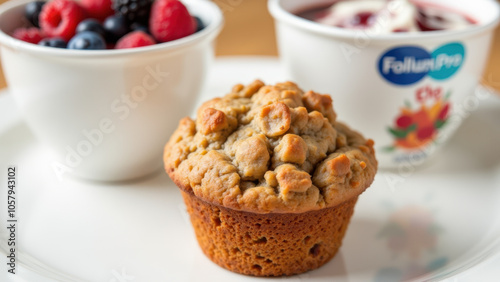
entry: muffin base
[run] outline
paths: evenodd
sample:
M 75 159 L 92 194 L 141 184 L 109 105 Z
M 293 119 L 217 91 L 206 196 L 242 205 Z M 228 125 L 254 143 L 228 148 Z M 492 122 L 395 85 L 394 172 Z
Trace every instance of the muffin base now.
M 278 276 L 298 274 L 318 268 L 332 259 L 340 247 L 354 209 L 358 197 L 356 197 L 337 206 L 303 213 L 261 214 L 234 210 L 219 206 L 203 201 L 191 193 L 181 190 L 199 245 L 207 257 L 220 266 L 237 273 L 255 276 Z

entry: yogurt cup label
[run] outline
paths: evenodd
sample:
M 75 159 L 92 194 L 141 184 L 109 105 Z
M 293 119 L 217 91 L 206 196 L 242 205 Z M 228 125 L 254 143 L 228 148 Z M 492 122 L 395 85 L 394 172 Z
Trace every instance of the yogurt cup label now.
M 378 60 L 378 70 L 381 76 L 394 87 L 405 87 L 409 89 L 398 91 L 406 93 L 397 96 L 401 98 L 401 103 L 394 112 L 394 117 L 391 122 L 386 125 L 386 133 L 390 137 L 391 143 L 385 143 L 382 152 L 391 156 L 393 162 L 398 164 L 407 162 L 411 159 L 425 159 L 431 146 L 439 137 L 441 131 L 447 126 L 452 108 L 451 98 L 454 91 L 445 82 L 451 79 L 458 73 L 465 61 L 466 51 L 463 43 L 457 42 L 451 42 L 439 46 L 432 51 L 416 45 L 394 47 L 386 51 Z M 427 76 L 431 79 L 424 80 Z
M 378 69 L 380 74 L 386 81 L 399 86 L 408 86 L 417 83 L 427 76 L 437 80 L 445 80 L 451 78 L 461 67 L 465 59 L 466 51 L 464 45 L 459 42 L 453 42 L 441 46 L 430 52 L 419 46 L 400 46 L 390 49 L 381 56 L 378 62 Z

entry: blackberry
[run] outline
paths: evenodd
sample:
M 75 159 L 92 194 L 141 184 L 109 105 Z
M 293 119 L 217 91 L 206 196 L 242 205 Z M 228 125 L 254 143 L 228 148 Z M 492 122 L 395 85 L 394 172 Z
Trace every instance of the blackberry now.
M 117 15 L 122 15 L 126 19 L 128 23 L 138 23 L 147 24 L 148 22 L 151 6 L 154 0 L 112 0 L 112 7 Z

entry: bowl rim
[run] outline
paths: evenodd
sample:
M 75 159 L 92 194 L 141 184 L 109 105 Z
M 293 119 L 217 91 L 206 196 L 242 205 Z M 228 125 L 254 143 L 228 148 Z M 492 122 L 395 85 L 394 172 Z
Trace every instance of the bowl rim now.
M 171 41 L 138 48 L 118 49 L 94 50 L 83 50 L 56 48 L 50 48 L 22 41 L 15 38 L 0 29 L 0 46 L 12 48 L 17 51 L 23 51 L 38 55 L 50 55 L 60 57 L 90 58 L 110 57 L 145 54 L 147 53 L 172 51 L 187 47 L 208 40 L 214 39 L 220 32 L 224 23 L 223 13 L 217 5 L 209 1 L 181 0 L 189 10 L 189 6 L 201 6 L 200 13 L 204 15 L 211 17 L 211 22 L 202 30 L 183 38 Z M 27 4 L 34 0 L 12 0 L 4 3 L 0 5 L 0 17 L 11 10 Z
M 479 0 L 484 2 L 483 3 L 491 5 L 494 9 L 495 17 L 491 21 L 473 26 L 465 29 L 457 30 L 452 30 L 436 31 L 412 33 L 393 33 L 385 35 L 372 35 L 367 33 L 362 30 L 351 30 L 320 24 L 300 17 L 286 10 L 282 7 L 282 3 L 288 0 L 268 0 L 268 10 L 276 21 L 285 23 L 294 27 L 326 36 L 349 40 L 358 40 L 367 36 L 371 41 L 378 42 L 388 42 L 405 41 L 417 39 L 423 40 L 426 39 L 437 39 L 450 36 L 465 37 L 487 31 L 496 27 L 500 20 L 500 4 L 494 0 Z

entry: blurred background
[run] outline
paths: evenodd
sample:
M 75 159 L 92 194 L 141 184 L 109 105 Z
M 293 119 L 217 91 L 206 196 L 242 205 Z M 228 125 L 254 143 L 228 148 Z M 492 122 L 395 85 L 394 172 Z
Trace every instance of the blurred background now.
M 224 12 L 226 23 L 224 28 L 217 42 L 216 52 L 217 56 L 230 56 L 253 55 L 274 56 L 278 55 L 275 37 L 274 23 L 272 18 L 267 9 L 267 0 L 214 0 Z M 500 91 L 500 28 L 497 28 L 494 42 L 488 66 L 484 73 L 483 77 L 484 83 Z
M 272 18 L 267 10 L 267 0 L 213 0 L 222 9 L 225 19 L 225 25 L 223 30 L 217 40 L 216 51 L 216 56 L 240 56 L 245 55 L 274 56 L 278 55 L 275 37 L 274 23 Z M 500 28 L 497 28 L 494 42 L 488 66 L 483 76 L 484 83 L 500 91 Z M 4 76 L 0 70 L 0 89 L 6 87 Z M 1 4 L 7 0 L 0 0 Z

